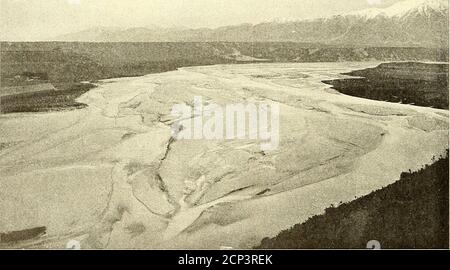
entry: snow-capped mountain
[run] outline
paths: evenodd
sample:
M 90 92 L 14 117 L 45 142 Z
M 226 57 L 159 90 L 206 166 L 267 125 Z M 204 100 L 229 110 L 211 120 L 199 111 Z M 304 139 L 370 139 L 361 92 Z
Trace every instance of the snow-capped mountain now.
M 334 45 L 392 46 L 448 47 L 449 23 L 447 0 L 406 0 L 385 8 L 372 8 L 329 17 L 310 20 L 277 20 L 254 25 L 246 24 L 209 29 L 155 29 L 135 28 L 126 30 L 97 32 L 92 34 L 88 31 L 67 35 L 55 39 L 66 41 L 205 41 L 261 42 L 274 41 L 286 41 L 312 43 L 322 43 Z
M 346 44 L 351 43 L 367 45 L 382 45 L 405 46 L 448 47 L 449 22 L 448 11 L 448 4 L 447 0 L 404 0 L 384 9 L 378 8 L 373 8 L 352 12 L 338 16 L 334 16 L 325 20 L 319 20 L 315 22 L 330 25 L 338 25 L 344 22 L 346 29 L 344 33 L 338 31 L 341 35 L 335 35 L 333 41 Z
M 387 8 L 382 9 L 380 8 L 373 8 L 356 11 L 344 14 L 350 16 L 359 16 L 368 19 L 372 19 L 378 17 L 378 16 L 392 18 L 406 18 L 413 15 L 415 16 L 419 15 L 424 16 L 431 16 L 435 13 L 440 13 L 444 16 L 448 10 L 448 2 L 445 0 L 407 0 L 395 4 Z

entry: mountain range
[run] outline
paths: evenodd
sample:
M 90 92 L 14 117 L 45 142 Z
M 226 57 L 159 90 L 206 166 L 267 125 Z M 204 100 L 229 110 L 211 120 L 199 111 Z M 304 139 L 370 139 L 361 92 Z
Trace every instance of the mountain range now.
M 316 43 L 347 46 L 351 45 L 372 46 L 406 46 L 437 47 L 444 48 L 448 47 L 449 21 L 448 4 L 447 0 L 406 0 L 385 8 L 372 8 L 329 17 L 305 20 L 277 21 L 266 22 L 258 24 L 245 24 L 221 27 L 213 29 L 207 28 L 189 29 L 167 28 L 136 28 L 124 29 L 100 27 L 56 37 L 50 40 L 57 41 L 106 42 L 215 42 L 219 41 L 228 42 L 291 42 Z

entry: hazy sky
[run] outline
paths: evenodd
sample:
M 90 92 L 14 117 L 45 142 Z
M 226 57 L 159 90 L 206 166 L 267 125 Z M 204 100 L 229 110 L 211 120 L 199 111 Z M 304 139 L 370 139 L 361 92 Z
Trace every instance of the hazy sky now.
M 245 23 L 257 23 L 279 18 L 296 19 L 303 19 L 321 17 L 371 7 L 381 7 L 388 6 L 401 0 L 0 0 L 0 39 L 5 40 L 37 40 L 96 27 L 104 26 L 129 28 L 134 27 L 150 27 L 154 26 L 167 27 L 187 27 L 191 28 L 206 27 L 213 28 L 221 26 Z

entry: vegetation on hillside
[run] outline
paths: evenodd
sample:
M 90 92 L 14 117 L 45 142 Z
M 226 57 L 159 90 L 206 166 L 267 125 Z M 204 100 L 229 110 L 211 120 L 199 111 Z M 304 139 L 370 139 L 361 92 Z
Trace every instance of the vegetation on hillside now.
M 383 249 L 400 249 L 404 248 L 413 249 L 449 249 L 449 159 L 447 150 L 447 155 L 416 172 L 406 172 L 401 174 L 400 180 L 384 188 L 349 203 L 326 209 L 325 214 L 313 217 L 306 221 L 282 232 L 272 239 L 266 237 L 256 249 L 315 249 L 319 248 L 342 249 L 364 249 L 370 240 L 377 240 Z

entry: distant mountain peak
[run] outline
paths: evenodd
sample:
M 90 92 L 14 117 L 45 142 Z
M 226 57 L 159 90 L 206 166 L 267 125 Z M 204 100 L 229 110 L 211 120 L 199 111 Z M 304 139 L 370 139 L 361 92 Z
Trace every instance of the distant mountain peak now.
M 448 13 L 448 4 L 447 0 L 406 0 L 392 5 L 386 8 L 371 8 L 347 13 L 346 16 L 357 16 L 362 17 L 368 19 L 372 19 L 378 17 L 391 17 L 401 18 L 412 14 L 419 15 L 429 16 L 430 12 Z
M 239 42 L 289 42 L 318 43 L 334 45 L 397 46 L 442 47 L 448 47 L 448 5 L 447 0 L 406 0 L 385 8 L 372 8 L 324 18 L 301 20 L 289 18 L 282 18 L 258 24 L 245 24 L 219 27 L 214 29 L 206 28 L 191 29 L 169 28 L 147 28 L 137 27 L 116 31 L 106 28 L 95 29 L 67 35 L 55 38 L 56 40 L 71 41 L 118 42 L 195 42 L 216 41 Z

